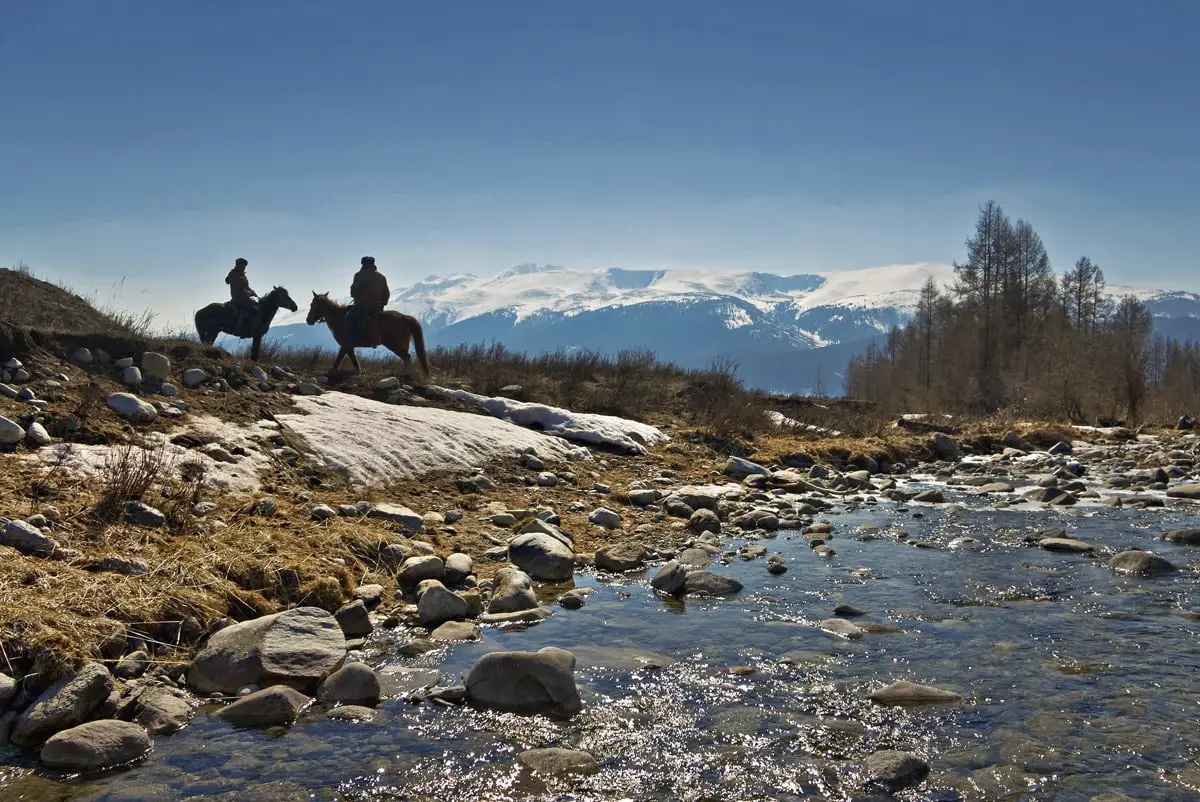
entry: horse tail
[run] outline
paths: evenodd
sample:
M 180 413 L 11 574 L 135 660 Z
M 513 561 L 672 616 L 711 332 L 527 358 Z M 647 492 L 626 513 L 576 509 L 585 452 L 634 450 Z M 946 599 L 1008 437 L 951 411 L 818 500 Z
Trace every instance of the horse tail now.
M 202 322 L 204 309 L 201 309 L 196 312 L 194 316 L 194 323 L 199 338 L 202 343 L 208 344 L 209 342 L 206 338 L 206 330 Z
M 415 350 L 420 364 L 426 376 L 432 378 L 431 370 L 427 358 L 422 327 L 419 321 L 414 317 L 410 317 L 411 322 L 410 327 Z

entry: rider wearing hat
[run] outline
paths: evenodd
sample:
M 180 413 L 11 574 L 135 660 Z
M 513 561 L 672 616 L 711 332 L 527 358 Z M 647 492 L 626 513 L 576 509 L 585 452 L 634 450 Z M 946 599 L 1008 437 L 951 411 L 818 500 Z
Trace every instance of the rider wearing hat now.
M 374 257 L 364 256 L 361 260 L 361 267 L 354 277 L 350 292 L 353 303 L 348 313 L 347 322 L 351 332 L 360 337 L 365 331 L 368 321 L 375 315 L 383 311 L 390 298 L 390 291 L 386 279 L 377 269 Z
M 227 275 L 225 280 L 230 289 L 231 303 L 241 316 L 239 322 L 241 324 L 256 317 L 258 313 L 258 296 L 250 286 L 246 274 L 247 260 L 243 258 L 238 258 L 233 269 Z

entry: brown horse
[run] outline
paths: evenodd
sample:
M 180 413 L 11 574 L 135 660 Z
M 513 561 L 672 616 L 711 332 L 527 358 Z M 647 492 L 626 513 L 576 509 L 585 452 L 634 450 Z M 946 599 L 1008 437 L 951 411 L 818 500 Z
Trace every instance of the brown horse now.
M 401 358 L 407 369 L 411 367 L 409 348 L 410 338 L 415 348 L 417 357 L 426 376 L 432 376 L 427 359 L 422 328 L 420 323 L 415 317 L 394 311 L 384 311 L 369 321 L 362 334 L 352 342 L 347 330 L 346 318 L 349 307 L 329 298 L 328 293 L 314 293 L 306 321 L 309 326 L 324 321 L 340 348 L 332 369 L 335 373 L 348 355 L 356 372 L 361 371 L 361 365 L 353 349 L 361 347 L 374 348 L 383 345 Z

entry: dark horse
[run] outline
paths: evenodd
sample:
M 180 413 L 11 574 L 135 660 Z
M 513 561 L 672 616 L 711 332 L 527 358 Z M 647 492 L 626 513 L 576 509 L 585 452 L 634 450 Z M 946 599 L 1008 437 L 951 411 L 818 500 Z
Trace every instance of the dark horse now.
M 260 300 L 258 319 L 249 321 L 239 320 L 239 312 L 228 303 L 212 303 L 197 311 L 194 318 L 196 329 L 202 342 L 211 345 L 220 333 L 225 333 L 238 338 L 253 338 L 251 350 L 251 359 L 257 362 L 260 352 L 261 342 L 278 310 L 282 308 L 295 312 L 299 308 L 285 288 L 276 286 Z
M 329 298 L 328 293 L 318 294 L 314 292 L 307 318 L 308 326 L 324 321 L 340 348 L 332 369 L 335 373 L 344 359 L 348 356 L 356 372 L 361 371 L 361 365 L 353 350 L 360 347 L 371 348 L 383 345 L 401 358 L 407 368 L 411 367 L 409 344 L 411 339 L 423 372 L 428 377 L 431 373 L 426 354 L 421 323 L 414 317 L 394 311 L 381 312 L 368 322 L 363 333 L 352 341 L 347 331 L 346 317 L 349 307 Z

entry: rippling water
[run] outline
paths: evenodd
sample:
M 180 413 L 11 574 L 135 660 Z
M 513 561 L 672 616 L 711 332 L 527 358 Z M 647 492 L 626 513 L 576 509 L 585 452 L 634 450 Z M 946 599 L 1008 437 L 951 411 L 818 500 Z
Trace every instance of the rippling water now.
M 574 651 L 585 711 L 569 723 L 386 700 L 372 722 L 302 721 L 287 730 L 239 731 L 199 714 L 193 724 L 173 737 L 159 738 L 149 761 L 97 781 L 70 784 L 24 772 L 0 776 L 9 797 L 30 799 L 163 800 L 226 794 L 236 800 L 457 800 L 480 799 L 631 800 L 850 799 L 861 792 L 860 760 L 879 747 L 909 749 L 929 761 L 933 770 L 922 790 L 906 792 L 908 800 L 1038 800 L 1139 799 L 1200 800 L 1200 694 L 1196 692 L 1200 622 L 1187 613 L 1200 608 L 1196 551 L 1153 540 L 1163 529 L 1200 525 L 1200 518 L 1171 510 L 1124 511 L 1101 507 L 1047 512 L 876 505 L 832 516 L 837 557 L 822 560 L 788 532 L 763 543 L 787 557 L 788 573 L 772 577 L 762 558 L 713 568 L 745 583 L 743 594 L 723 601 L 662 600 L 648 587 L 649 573 L 616 579 L 583 575 L 575 583 L 597 588 L 580 611 L 563 610 L 527 629 L 484 628 L 484 640 L 410 658 L 398 657 L 404 630 L 376 633 L 364 656 L 369 663 L 402 668 L 391 683 L 458 677 L 484 651 L 560 646 Z M 1185 570 L 1162 579 L 1127 579 L 1110 572 L 1104 558 L 1049 553 L 1020 543 L 1029 532 L 1066 524 L 1074 537 L 1115 550 L 1136 546 L 1156 550 Z M 597 756 L 601 773 L 572 782 L 532 778 L 514 764 L 519 751 L 542 746 L 577 746 Z M 960 706 L 884 708 L 868 701 L 871 690 L 901 678 L 952 689 L 966 697 Z M 844 641 L 815 627 L 844 602 L 868 612 L 863 619 L 899 629 Z M 966 535 L 983 542 L 947 547 Z

